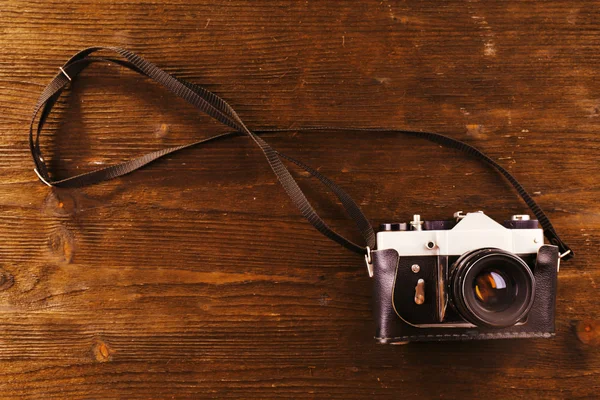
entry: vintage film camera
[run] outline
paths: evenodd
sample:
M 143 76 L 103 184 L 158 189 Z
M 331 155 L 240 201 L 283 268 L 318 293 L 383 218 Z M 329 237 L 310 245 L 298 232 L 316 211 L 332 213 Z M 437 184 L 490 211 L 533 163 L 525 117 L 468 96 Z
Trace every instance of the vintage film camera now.
M 410 223 L 383 224 L 377 236 L 378 250 L 372 252 L 374 291 L 374 311 L 377 327 L 375 339 L 382 343 L 403 343 L 409 341 L 434 341 L 478 339 L 548 337 L 554 335 L 556 283 L 560 260 L 558 247 L 544 244 L 543 230 L 538 227 L 538 221 L 530 219 L 528 215 L 516 215 L 500 224 L 481 212 L 463 214 L 458 211 L 452 220 L 424 221 L 416 214 Z

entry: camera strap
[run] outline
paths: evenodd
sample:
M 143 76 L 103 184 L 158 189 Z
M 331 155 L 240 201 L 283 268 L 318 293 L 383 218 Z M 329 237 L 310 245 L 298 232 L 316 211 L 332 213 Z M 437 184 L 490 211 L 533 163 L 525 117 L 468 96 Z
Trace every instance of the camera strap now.
M 268 163 L 291 200 L 313 227 L 324 235 L 348 249 L 370 258 L 370 251 L 376 247 L 375 233 L 369 221 L 354 200 L 340 187 L 316 170 L 300 161 L 274 150 L 260 135 L 269 132 L 285 132 L 319 130 L 329 130 L 353 132 L 385 132 L 423 138 L 444 146 L 462 151 L 493 167 L 509 181 L 537 218 L 548 240 L 558 247 L 565 260 L 573 257 L 573 252 L 559 237 L 546 215 L 518 181 L 503 167 L 474 147 L 455 139 L 439 134 L 427 132 L 379 128 L 329 127 L 314 127 L 291 129 L 276 129 L 250 130 L 231 106 L 223 99 L 202 87 L 173 76 L 128 50 L 112 47 L 92 47 L 79 52 L 69 59 L 43 91 L 35 107 L 29 130 L 29 145 L 35 166 L 35 171 L 41 181 L 50 187 L 69 188 L 87 186 L 128 174 L 154 161 L 181 150 L 230 137 L 242 135 L 248 136 L 262 151 Z M 221 134 L 187 144 L 158 150 L 121 163 L 58 180 L 51 179 L 40 148 L 40 135 L 45 122 L 53 107 L 67 85 L 86 67 L 95 62 L 107 62 L 116 64 L 141 74 L 153 80 L 206 114 L 235 131 Z M 364 245 L 357 244 L 337 233 L 320 217 L 302 191 L 282 160 L 290 162 L 303 169 L 319 180 L 334 193 L 358 228 L 364 240 Z M 91 57 L 92 52 L 107 50 L 119 54 L 122 58 Z

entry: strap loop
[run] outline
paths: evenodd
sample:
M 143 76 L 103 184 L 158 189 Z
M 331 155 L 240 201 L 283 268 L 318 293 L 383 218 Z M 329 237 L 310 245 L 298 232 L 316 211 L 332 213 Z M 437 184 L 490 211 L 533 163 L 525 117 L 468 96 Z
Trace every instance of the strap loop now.
M 235 111 L 225 100 L 203 88 L 179 78 L 174 77 L 130 51 L 114 47 L 92 47 L 75 54 L 66 64 L 60 67 L 60 71 L 43 91 L 35 107 L 29 130 L 29 145 L 35 166 L 34 170 L 40 181 L 49 186 L 62 187 L 80 187 L 97 183 L 130 173 L 156 160 L 181 150 L 240 134 L 247 136 L 260 148 L 276 176 L 290 198 L 306 219 L 321 233 L 345 247 L 360 254 L 364 254 L 369 266 L 370 251 L 375 248 L 375 234 L 371 225 L 359 207 L 344 190 L 320 173 L 303 163 L 276 151 L 259 136 L 261 133 L 318 130 L 359 131 L 366 132 L 386 132 L 422 138 L 444 146 L 462 151 L 491 166 L 509 181 L 537 218 L 550 242 L 558 246 L 563 258 L 567 260 L 573 257 L 573 252 L 559 237 L 546 215 L 518 181 L 503 167 L 474 147 L 455 139 L 436 133 L 375 128 L 310 127 L 297 129 L 275 129 L 256 131 L 249 130 Z M 51 179 L 41 153 L 39 142 L 40 134 L 47 117 L 67 84 L 73 80 L 80 72 L 93 62 L 111 62 L 146 76 L 159 83 L 172 92 L 216 120 L 236 131 L 211 137 L 188 144 L 155 151 L 121 163 L 56 181 Z M 357 225 L 365 242 L 364 247 L 356 244 L 332 230 L 318 215 L 281 159 L 292 162 L 318 179 L 336 195 L 347 212 Z M 100 50 L 108 50 L 120 55 L 123 59 L 91 57 L 91 54 Z M 39 113 L 40 117 L 35 127 L 35 122 Z
M 325 184 L 338 198 L 348 213 L 358 226 L 367 245 L 375 247 L 375 234 L 371 225 L 358 206 L 346 192 L 323 175 L 299 161 L 278 152 L 255 133 L 249 130 L 233 109 L 221 98 L 201 87 L 174 77 L 129 51 L 118 48 L 103 48 L 95 47 L 81 51 L 71 58 L 60 70 L 65 73 L 57 75 L 42 93 L 35 108 L 30 127 L 29 143 L 37 174 L 41 181 L 49 185 L 59 187 L 79 187 L 96 183 L 129 173 L 173 152 L 228 136 L 240 133 L 249 137 L 258 145 L 288 195 L 307 220 L 321 233 L 345 247 L 360 254 L 365 254 L 365 247 L 358 245 L 335 232 L 320 218 L 281 159 L 287 159 L 305 170 Z M 123 163 L 107 167 L 61 180 L 53 181 L 43 160 L 39 143 L 40 133 L 47 116 L 66 85 L 70 82 L 67 78 L 73 78 L 87 66 L 95 61 L 110 61 L 131 69 L 156 81 L 178 96 L 223 124 L 234 128 L 237 132 L 219 135 L 187 145 L 178 146 L 153 152 Z M 126 61 L 89 57 L 90 54 L 99 50 L 110 50 L 122 56 Z M 35 135 L 33 131 L 36 117 L 41 112 Z

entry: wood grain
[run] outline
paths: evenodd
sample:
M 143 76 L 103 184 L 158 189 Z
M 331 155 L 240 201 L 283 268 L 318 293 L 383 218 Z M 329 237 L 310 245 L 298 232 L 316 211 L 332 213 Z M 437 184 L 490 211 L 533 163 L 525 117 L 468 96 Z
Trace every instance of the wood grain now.
M 600 319 L 600 124 L 600 15 L 596 1 L 453 2 L 299 2 L 105 1 L 4 1 L 0 2 L 0 238 L 0 398 L 341 398 L 595 398 L 600 389 L 600 350 L 596 333 Z M 479 147 L 514 173 L 551 217 L 557 229 L 578 255 L 560 270 L 556 339 L 378 346 L 372 339 L 370 282 L 360 258 L 319 236 L 294 209 L 256 148 L 241 137 L 186 151 L 122 179 L 79 190 L 52 190 L 36 181 L 27 147 L 27 128 L 32 108 L 43 87 L 72 53 L 94 44 L 127 47 L 172 73 L 215 91 L 230 103 L 251 128 L 327 125 L 410 128 L 441 132 Z M 359 202 L 374 224 L 407 220 L 415 211 L 430 219 L 444 218 L 459 210 L 483 210 L 496 219 L 527 211 L 510 187 L 489 169 L 453 151 L 410 138 L 380 133 L 310 132 L 265 135 L 276 149 L 305 161 L 344 187 Z M 43 149 L 55 176 L 65 176 L 166 146 L 187 142 L 225 130 L 160 88 L 116 66 L 91 66 L 60 100 L 43 134 Z M 359 241 L 336 201 L 311 179 L 297 171 L 298 180 L 330 224 Z

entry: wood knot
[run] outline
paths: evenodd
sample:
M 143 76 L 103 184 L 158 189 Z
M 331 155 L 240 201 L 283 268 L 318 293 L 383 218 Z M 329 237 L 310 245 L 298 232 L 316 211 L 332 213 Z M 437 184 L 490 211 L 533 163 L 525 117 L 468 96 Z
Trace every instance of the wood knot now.
M 158 138 L 165 137 L 169 132 L 169 125 L 165 123 L 161 123 L 155 130 L 155 136 Z
M 51 251 L 62 261 L 68 264 L 72 262 L 74 250 L 74 240 L 72 235 L 65 227 L 60 227 L 56 232 L 49 237 L 48 242 L 48 246 Z
M 576 334 L 579 340 L 583 343 L 589 345 L 596 346 L 600 346 L 600 321 L 596 320 L 583 320 L 577 322 L 575 326 Z
M 76 203 L 75 199 L 71 194 L 64 190 L 53 188 L 46 197 L 43 202 L 43 208 L 45 212 L 51 215 L 60 216 L 73 215 L 76 211 Z
M 487 131 L 485 127 L 483 125 L 479 124 L 467 124 L 466 127 L 467 135 L 477 139 L 485 139 L 487 136 Z
M 10 288 L 14 285 L 14 276 L 9 272 L 1 268 L 0 269 L 0 291 L 2 291 L 6 290 Z
M 98 362 L 107 362 L 112 360 L 112 355 L 114 351 L 107 343 L 101 340 L 96 340 L 92 346 L 92 352 L 94 359 Z

